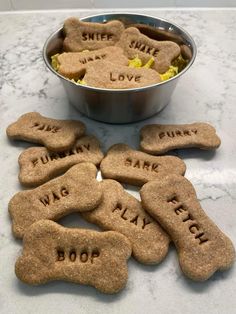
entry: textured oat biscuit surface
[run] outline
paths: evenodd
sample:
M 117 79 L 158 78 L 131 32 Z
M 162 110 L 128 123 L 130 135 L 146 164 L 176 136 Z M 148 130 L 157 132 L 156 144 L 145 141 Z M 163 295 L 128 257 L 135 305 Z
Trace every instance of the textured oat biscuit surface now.
M 85 52 L 65 52 L 59 55 L 57 58 L 59 64 L 58 73 L 70 79 L 79 79 L 86 71 L 88 64 L 90 65 L 99 60 L 109 61 L 116 64 L 123 65 L 128 65 L 128 58 L 123 54 L 123 50 L 118 47 L 107 47 L 98 50 Z
M 154 40 L 140 33 L 139 29 L 132 27 L 125 30 L 122 34 L 117 46 L 123 48 L 124 52 L 128 57 L 129 59 L 133 59 L 137 56 L 141 59 L 144 64 L 147 63 L 150 58 L 153 57 L 155 61 L 153 67 L 157 72 L 162 73 L 166 72 L 170 66 L 172 61 L 180 55 L 180 47 L 175 43 L 171 41 L 160 41 Z
M 140 139 L 141 137 L 140 145 L 141 149 L 146 152 L 152 154 L 162 154 L 170 150 L 174 149 L 192 147 L 197 147 L 203 149 L 215 149 L 219 147 L 221 142 L 219 137 L 217 136 L 216 131 L 214 127 L 206 123 L 191 123 L 193 124 L 173 125 L 161 125 L 157 124 L 149 125 L 144 126 L 140 131 Z
M 103 177 L 118 180 L 118 181 L 134 185 L 140 186 L 147 182 L 151 180 L 159 179 L 159 180 L 170 173 L 174 173 L 184 175 L 186 168 L 185 164 L 180 158 L 172 156 L 164 156 L 158 157 L 149 155 L 145 153 L 131 149 L 128 145 L 122 144 L 114 144 L 108 151 L 106 157 L 102 161 L 100 166 Z
M 93 136 L 85 136 L 77 140 L 77 141 L 72 148 L 66 151 L 59 153 L 49 151 L 43 147 L 33 147 L 25 150 L 19 157 L 19 162 L 20 168 L 19 179 L 22 184 L 26 186 L 36 186 L 44 183 L 56 176 L 61 174 L 67 170 L 72 166 L 78 163 L 86 161 L 98 165 L 101 161 L 103 157 L 103 154 L 100 149 L 100 145 L 98 140 Z
M 143 186 L 140 192 L 143 206 L 150 214 L 153 218 L 157 220 L 160 224 L 168 233 L 174 242 L 178 251 L 180 265 L 183 272 L 189 277 L 194 280 L 201 281 L 207 280 L 216 270 L 224 270 L 228 268 L 233 264 L 235 257 L 235 251 L 231 240 L 222 232 L 219 229 L 205 213 L 198 202 L 195 191 L 191 183 L 184 177 L 175 175 L 171 175 L 160 181 L 155 181 L 149 182 Z
M 27 231 L 24 237 L 23 242 L 24 246 L 22 255 L 18 259 L 15 266 L 15 271 L 18 278 L 26 283 L 34 285 L 42 284 L 54 280 L 64 280 L 92 286 L 105 293 L 115 293 L 122 289 L 126 284 L 128 278 L 127 261 L 131 253 L 131 248 L 130 243 L 126 237 L 121 234 L 112 231 L 106 232 L 99 232 L 90 230 L 71 228 L 65 228 L 49 220 L 41 220 L 32 225 Z
M 15 122 L 8 126 L 6 131 L 9 138 L 14 139 L 23 140 L 36 143 L 42 144 L 52 151 L 62 151 L 71 147 L 72 147 L 76 140 L 78 138 L 84 135 L 85 131 L 85 126 L 82 122 L 73 120 L 58 120 L 44 117 L 40 114 L 36 112 L 31 112 L 23 115 Z
M 180 47 L 181 52 L 181 56 L 186 60 L 191 60 L 192 56 L 192 52 L 189 46 L 183 44 L 183 39 L 180 35 L 173 32 L 167 31 L 169 30 L 160 29 L 150 25 L 138 23 L 139 24 L 131 24 L 130 27 L 134 27 L 138 29 L 141 33 L 152 39 L 159 41 L 166 41 L 166 40 L 177 43 Z
M 91 163 L 83 162 L 69 169 L 64 175 L 54 179 L 34 189 L 19 192 L 13 196 L 9 203 L 8 209 L 12 219 L 12 231 L 15 236 L 21 238 L 24 234 L 29 226 L 40 219 L 48 219 L 56 221 L 62 217 L 73 212 L 81 212 L 93 209 L 99 205 L 102 199 L 102 191 L 99 183 L 96 179 L 97 169 L 95 165 Z
M 155 71 L 151 69 L 141 68 L 132 68 L 127 66 L 116 64 L 106 61 L 97 61 L 92 64 L 88 65 L 86 73 L 83 79 L 88 84 L 86 85 L 102 88 L 116 89 L 137 88 L 158 83 L 161 81 L 159 74 Z
M 85 50 L 95 50 L 103 48 L 109 46 L 113 46 L 120 38 L 121 34 L 124 30 L 124 26 L 122 22 L 115 20 L 105 23 L 101 23 L 83 22 L 78 19 L 73 17 L 67 19 L 64 23 L 63 29 L 65 34 L 65 38 L 63 44 L 64 51 L 78 52 Z
M 143 209 L 139 201 L 124 190 L 122 186 L 116 181 L 110 179 L 101 181 L 101 187 L 103 191 L 103 199 L 99 206 L 94 210 L 81 214 L 83 218 L 92 223 L 94 223 L 105 230 L 111 230 L 119 232 L 126 236 L 130 240 L 132 247 L 132 252 L 135 259 L 142 263 L 149 264 L 156 264 L 162 261 L 165 257 L 168 251 L 169 243 L 169 238 L 163 230 Z

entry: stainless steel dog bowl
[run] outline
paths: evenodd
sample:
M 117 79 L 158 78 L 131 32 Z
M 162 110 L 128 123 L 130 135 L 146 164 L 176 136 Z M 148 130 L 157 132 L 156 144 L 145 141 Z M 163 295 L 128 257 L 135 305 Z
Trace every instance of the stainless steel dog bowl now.
M 76 107 L 79 111 L 90 118 L 104 122 L 113 123 L 126 123 L 133 122 L 145 119 L 155 114 L 164 108 L 168 103 L 178 80 L 193 64 L 196 54 L 196 46 L 191 36 L 180 27 L 171 22 L 158 18 L 145 15 L 120 13 L 112 14 L 103 14 L 86 17 L 80 20 L 91 22 L 98 22 L 102 23 L 112 20 L 121 20 L 126 26 L 135 25 L 144 33 L 148 31 L 149 37 L 155 38 L 160 40 L 171 39 L 179 44 L 188 46 L 191 52 L 191 59 L 187 66 L 175 77 L 163 82 L 153 85 L 140 88 L 124 89 L 105 89 L 88 86 L 79 85 L 63 77 L 54 70 L 51 65 L 51 56 L 62 51 L 63 37 L 63 32 L 61 27 L 48 38 L 43 49 L 43 54 L 44 60 L 47 66 L 53 73 L 59 77 L 64 87 L 70 101 L 72 105 Z M 145 25 L 149 25 L 154 30 L 150 32 L 150 28 L 145 29 Z

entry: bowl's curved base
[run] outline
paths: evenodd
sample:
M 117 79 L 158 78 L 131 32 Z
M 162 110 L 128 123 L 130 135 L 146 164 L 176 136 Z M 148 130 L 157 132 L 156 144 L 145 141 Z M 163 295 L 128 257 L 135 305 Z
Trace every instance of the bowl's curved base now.
M 111 119 L 111 117 L 104 116 L 106 117 L 102 118 L 98 118 L 96 114 L 96 116 L 87 114 L 86 112 L 81 111 L 79 107 L 72 103 L 71 104 L 72 106 L 82 114 L 90 119 L 100 122 L 111 124 L 126 124 L 138 122 L 148 119 L 162 111 L 168 104 L 169 103 L 167 103 L 156 111 L 157 112 L 150 113 L 149 115 L 140 117 L 136 117 L 132 119 L 126 119 L 118 117 Z
M 125 123 L 130 123 L 140 121 L 148 118 L 161 111 L 168 103 L 176 85 L 177 79 L 166 84 L 162 84 L 153 88 L 131 92 L 121 91 L 123 92 L 115 92 L 99 91 L 83 88 L 75 88 L 75 86 L 68 81 L 63 80 L 62 82 L 70 102 L 77 110 L 92 119 L 103 122 L 120 124 Z

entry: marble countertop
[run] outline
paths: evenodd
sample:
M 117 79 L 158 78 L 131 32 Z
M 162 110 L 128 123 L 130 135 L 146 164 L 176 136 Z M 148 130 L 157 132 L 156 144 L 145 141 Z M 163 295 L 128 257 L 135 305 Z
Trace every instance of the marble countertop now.
M 65 18 L 73 15 L 84 16 L 102 11 L 57 11 L 6 13 L 0 13 L 0 152 L 1 171 L 0 183 L 0 313 L 8 314 L 21 313 L 71 313 L 127 313 L 131 314 L 152 313 L 204 313 L 235 313 L 236 305 L 235 291 L 236 285 L 236 267 L 224 272 L 215 274 L 208 282 L 199 283 L 188 280 L 180 271 L 175 248 L 171 247 L 167 258 L 158 266 L 144 266 L 130 258 L 129 264 L 129 278 L 127 286 L 122 292 L 116 295 L 103 295 L 93 288 L 69 283 L 53 282 L 43 286 L 31 287 L 18 281 L 14 273 L 14 264 L 21 251 L 21 241 L 16 241 L 11 234 L 11 224 L 7 209 L 9 199 L 21 188 L 18 182 L 18 155 L 28 144 L 17 143 L 13 146 L 6 137 L 5 132 L 7 125 L 23 113 L 35 110 L 49 117 L 65 119 L 79 119 L 86 123 L 89 132 L 94 134 L 102 141 L 104 152 L 111 145 L 118 142 L 124 142 L 137 149 L 139 139 L 138 132 L 143 125 L 151 123 L 190 123 L 196 121 L 205 121 L 213 124 L 222 140 L 222 145 L 216 153 L 192 149 L 176 152 L 187 164 L 186 177 L 191 180 L 195 187 L 202 206 L 208 214 L 236 245 L 236 127 L 236 37 L 235 33 L 236 17 L 236 9 L 216 9 L 132 10 L 132 12 L 145 13 L 172 20 L 187 30 L 195 39 L 198 49 L 197 57 L 193 66 L 180 80 L 169 104 L 162 112 L 148 120 L 138 123 L 123 125 L 109 125 L 90 120 L 80 114 L 69 104 L 60 82 L 52 73 L 47 70 L 42 58 L 42 47 L 49 34 L 58 28 Z M 71 215 L 60 221 L 65 226 L 91 226 L 84 223 L 78 215 Z M 129 188 L 130 192 L 138 197 L 137 189 Z

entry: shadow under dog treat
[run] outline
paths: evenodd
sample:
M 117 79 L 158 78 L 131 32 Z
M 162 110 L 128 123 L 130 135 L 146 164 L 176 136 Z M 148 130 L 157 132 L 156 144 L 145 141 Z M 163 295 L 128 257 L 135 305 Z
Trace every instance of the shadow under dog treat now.
M 221 143 L 220 138 L 217 136 L 215 128 L 209 124 L 205 123 L 191 123 L 193 124 L 171 125 L 161 125 L 157 124 L 149 125 L 144 126 L 140 131 L 140 146 L 141 150 L 151 154 L 157 155 L 162 154 L 169 151 L 169 150 L 193 147 L 195 147 L 206 150 L 215 149 L 219 147 Z
M 130 240 L 132 247 L 132 253 L 135 259 L 140 262 L 146 264 L 158 264 L 164 259 L 168 251 L 169 243 L 170 242 L 169 238 L 163 229 L 146 213 L 137 199 L 125 191 L 119 183 L 110 179 L 101 181 L 101 187 L 103 191 L 103 198 L 101 203 L 94 210 L 84 213 L 86 212 L 81 213 L 82 217 L 89 222 L 97 225 L 104 230 L 111 230 L 119 232 L 126 236 Z
M 154 58 L 154 63 L 153 67 L 158 73 L 162 74 L 166 72 L 169 68 L 173 60 L 177 58 L 180 54 L 180 49 L 179 45 L 174 42 L 165 40 L 166 41 L 159 41 L 151 39 L 141 33 L 138 29 L 133 27 L 128 27 L 122 34 L 119 41 L 116 45 L 123 48 L 125 55 L 130 59 L 134 59 L 137 55 L 142 61 L 142 63 L 146 63 L 151 59 L 149 58 Z
M 64 216 L 74 212 L 81 212 L 91 210 L 97 207 L 100 203 L 102 199 L 102 190 L 99 183 L 96 179 L 97 169 L 95 165 L 91 163 L 83 162 L 69 169 L 64 175 L 54 179 L 34 189 L 19 192 L 13 196 L 9 203 L 8 209 L 12 220 L 12 230 L 15 237 L 22 238 L 29 227 L 38 220 L 44 219 L 57 220 Z
M 123 50 L 118 47 L 107 47 L 97 50 L 93 51 L 81 52 L 65 52 L 61 54 L 57 57 L 58 67 L 58 73 L 70 79 L 74 79 L 76 80 L 80 78 L 86 71 L 88 65 L 94 63 L 94 61 L 102 60 L 109 61 L 116 64 L 123 65 L 128 65 L 128 58 L 123 54 Z
M 141 186 L 150 180 L 161 179 L 171 173 L 179 174 L 183 176 L 186 170 L 186 165 L 180 158 L 172 156 L 162 156 L 158 157 L 149 155 L 145 153 L 131 149 L 128 145 L 122 144 L 115 144 L 108 150 L 107 154 L 101 163 L 100 167 L 103 178 L 108 178 L 133 185 Z
M 117 20 L 110 21 L 106 23 L 101 23 L 83 22 L 78 19 L 74 17 L 72 17 L 65 20 L 63 28 L 64 33 L 65 37 L 63 44 L 64 51 L 71 52 L 79 52 L 85 50 L 95 50 L 103 48 L 114 45 L 120 38 L 121 34 L 125 28 L 124 27 L 123 23 Z
M 143 206 L 153 218 L 157 220 L 170 236 L 176 246 L 178 253 L 180 266 L 185 275 L 193 280 L 202 281 L 209 279 L 217 270 L 224 270 L 232 266 L 235 259 L 235 250 L 231 241 L 214 223 L 205 213 L 201 207 L 197 199 L 196 193 L 192 185 L 186 178 L 176 175 L 169 175 L 161 181 L 155 181 L 149 182 L 142 187 L 140 193 Z
M 23 115 L 15 122 L 8 126 L 6 131 L 7 135 L 10 139 L 18 140 L 22 140 L 30 142 L 42 144 L 52 151 L 62 151 L 71 148 L 74 144 L 77 139 L 84 135 L 86 127 L 83 122 L 72 120 L 61 120 L 53 119 L 45 117 L 40 114 L 36 112 L 31 112 Z
M 101 152 L 100 145 L 99 141 L 93 136 L 84 136 L 78 140 L 72 148 L 63 152 L 58 153 L 49 151 L 44 147 L 35 147 L 29 148 L 22 152 L 19 157 L 19 163 L 20 167 L 19 180 L 22 185 L 31 187 L 39 185 L 44 183 L 68 170 L 72 166 L 81 162 L 90 162 L 98 166 L 103 157 L 103 153 Z
M 62 280 L 69 281 L 85 285 L 91 285 L 102 292 L 111 294 L 119 292 L 126 284 L 128 277 L 127 260 L 131 254 L 131 248 L 130 243 L 126 237 L 119 233 L 111 231 L 105 232 L 99 232 L 90 230 L 73 228 L 66 228 L 61 226 L 54 222 L 47 220 L 42 220 L 33 224 L 27 231 L 23 240 L 23 252 L 16 262 L 15 269 L 16 276 L 22 281 L 28 284 L 35 285 L 43 284 L 49 281 L 56 280 Z
M 87 70 L 83 79 L 89 86 L 97 87 L 101 88 L 118 89 L 137 88 L 155 84 L 161 82 L 161 78 L 157 72 L 151 69 L 143 68 L 132 68 L 127 66 L 116 64 L 106 61 L 97 61 L 92 64 L 88 65 Z

